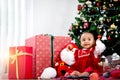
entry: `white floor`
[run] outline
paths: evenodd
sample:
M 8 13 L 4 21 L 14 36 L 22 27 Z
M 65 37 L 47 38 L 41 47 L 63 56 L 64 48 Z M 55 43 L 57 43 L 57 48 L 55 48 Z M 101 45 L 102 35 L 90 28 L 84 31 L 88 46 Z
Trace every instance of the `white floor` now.
M 7 80 L 8 78 L 8 74 L 6 73 L 2 74 L 0 74 L 0 80 Z
M 0 74 L 0 80 L 18 80 L 16 79 L 8 79 L 8 74 L 6 73 L 2 74 Z M 39 80 L 37 79 L 17 79 L 20 80 Z

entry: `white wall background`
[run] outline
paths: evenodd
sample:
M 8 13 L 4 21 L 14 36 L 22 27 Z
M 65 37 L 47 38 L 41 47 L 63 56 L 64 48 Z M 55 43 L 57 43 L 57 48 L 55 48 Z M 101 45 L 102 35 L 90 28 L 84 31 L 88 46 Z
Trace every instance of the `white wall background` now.
M 28 32 L 27 38 L 28 37 L 33 36 L 39 34 L 50 34 L 62 36 L 67 35 L 69 27 L 70 27 L 71 23 L 72 23 L 76 20 L 74 19 L 77 14 L 77 10 L 78 0 L 27 0 L 27 27 L 33 27 L 29 29 L 31 30 L 26 31 Z

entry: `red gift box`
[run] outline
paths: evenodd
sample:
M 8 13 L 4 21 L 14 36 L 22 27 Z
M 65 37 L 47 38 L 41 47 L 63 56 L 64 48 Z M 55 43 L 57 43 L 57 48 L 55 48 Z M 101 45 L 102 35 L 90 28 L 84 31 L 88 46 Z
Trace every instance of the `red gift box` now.
M 33 50 L 32 52 L 32 47 L 22 46 L 18 46 L 16 47 L 10 47 L 9 50 L 9 57 L 10 55 L 9 59 L 9 63 L 8 78 L 11 79 L 32 79 L 32 54 Z
M 50 66 L 52 66 L 51 61 L 52 61 L 51 58 L 52 57 L 51 52 L 51 38 L 52 36 L 41 34 L 39 35 L 37 35 L 27 39 L 25 41 L 26 46 L 30 46 L 33 47 L 33 78 L 38 78 L 40 76 L 44 69 Z M 53 50 L 54 48 L 53 53 L 54 55 L 53 56 L 54 60 L 56 58 L 58 54 L 64 46 L 70 42 L 71 40 L 71 38 L 70 37 L 62 36 L 54 36 L 53 39 Z

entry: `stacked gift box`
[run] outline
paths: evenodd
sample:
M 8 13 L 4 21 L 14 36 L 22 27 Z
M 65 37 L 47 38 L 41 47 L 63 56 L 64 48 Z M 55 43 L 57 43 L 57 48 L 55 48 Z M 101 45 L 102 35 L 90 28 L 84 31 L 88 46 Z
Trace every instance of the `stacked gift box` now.
M 51 46 L 52 48 L 51 39 L 52 41 L 51 37 L 53 36 L 41 34 L 39 35 L 37 35 L 33 37 L 26 39 L 25 43 L 27 47 L 28 46 L 29 46 L 33 47 L 33 78 L 35 78 L 39 77 L 44 69 L 50 66 L 52 66 L 51 61 L 52 54 L 51 53 Z M 62 36 L 54 36 L 53 41 L 53 55 L 54 53 L 53 58 L 54 58 L 53 60 L 55 59 L 64 46 L 68 44 L 71 40 L 71 39 L 70 37 Z
M 24 56 L 25 59 L 21 58 L 22 59 L 18 60 L 19 65 L 17 66 L 19 66 L 18 69 L 22 67 L 23 69 L 24 67 L 24 70 L 19 70 L 22 71 L 18 73 L 19 77 L 21 75 L 19 74 L 25 75 L 23 76 L 18 78 L 38 78 L 41 74 L 44 69 L 48 67 L 53 66 L 52 63 L 55 64 L 53 63 L 51 58 L 53 58 L 54 61 L 56 57 L 57 59 L 57 57 L 59 53 L 64 47 L 66 45 L 69 43 L 70 43 L 71 39 L 70 37 L 64 36 L 53 36 L 41 34 L 38 35 L 36 35 L 32 37 L 26 39 L 25 42 L 25 46 L 22 46 L 22 48 L 23 49 L 19 50 L 27 53 L 31 53 L 32 55 L 33 56 L 24 55 Z M 13 64 L 8 64 L 10 65 L 9 70 L 9 78 L 16 78 L 17 75 L 16 70 L 15 72 L 16 68 L 15 70 L 16 67 L 14 63 L 14 67 L 13 69 Z M 14 47 L 10 47 L 10 51 L 10 55 L 12 55 L 11 53 L 14 53 L 15 56 L 16 54 L 16 52 L 15 52 L 16 48 Z M 25 77 L 26 74 L 26 76 L 29 74 L 27 73 L 23 74 L 23 73 L 25 70 L 25 69 L 28 70 L 28 69 L 30 70 L 29 75 L 30 73 L 30 77 L 26 77 Z M 28 50 L 31 50 L 32 52 L 27 51 L 28 48 L 32 48 Z M 53 49 L 53 53 L 51 53 L 51 49 Z M 11 51 L 11 50 L 15 50 L 12 52 Z M 23 57 L 23 56 L 19 56 L 19 57 Z M 28 57 L 31 59 L 27 59 Z M 54 37 L 53 38 L 53 39 L 50 38 Z M 53 42 L 53 44 L 50 43 Z M 11 76 L 15 75 L 14 76 L 14 77 Z M 20 47 L 19 45 L 18 47 Z M 52 47 L 54 48 L 51 48 Z M 11 63 L 11 60 L 10 61 Z M 20 64 L 21 63 L 23 64 Z

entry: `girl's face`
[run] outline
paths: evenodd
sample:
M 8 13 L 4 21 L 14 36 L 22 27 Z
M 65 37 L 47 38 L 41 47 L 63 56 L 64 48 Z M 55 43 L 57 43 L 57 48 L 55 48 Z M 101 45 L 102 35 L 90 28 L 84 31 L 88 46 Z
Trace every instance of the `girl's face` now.
M 94 36 L 90 33 L 83 33 L 81 36 L 80 43 L 81 41 L 81 46 L 86 49 L 91 48 L 95 43 Z

